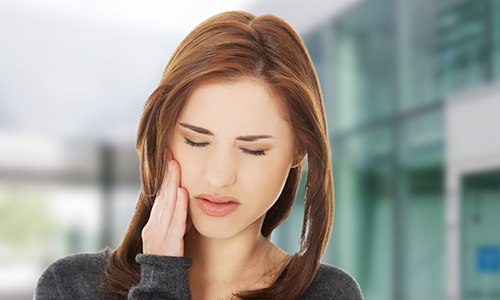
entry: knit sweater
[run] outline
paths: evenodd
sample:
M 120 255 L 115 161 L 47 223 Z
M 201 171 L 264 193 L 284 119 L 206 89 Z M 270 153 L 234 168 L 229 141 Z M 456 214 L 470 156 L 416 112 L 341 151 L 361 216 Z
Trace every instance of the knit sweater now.
M 105 249 L 96 253 L 74 254 L 58 259 L 50 264 L 43 272 L 38 280 L 34 293 L 34 298 L 38 300 L 53 299 L 176 299 L 191 299 L 187 269 L 191 264 L 191 258 L 137 254 L 136 259 L 141 268 L 141 280 L 139 284 L 134 286 L 129 290 L 128 297 L 107 294 L 101 285 L 105 272 L 105 268 L 110 249 Z M 349 275 L 337 267 L 325 264 L 321 264 L 317 273 L 312 283 L 300 299 L 327 299 L 362 300 L 363 296 L 357 282 Z

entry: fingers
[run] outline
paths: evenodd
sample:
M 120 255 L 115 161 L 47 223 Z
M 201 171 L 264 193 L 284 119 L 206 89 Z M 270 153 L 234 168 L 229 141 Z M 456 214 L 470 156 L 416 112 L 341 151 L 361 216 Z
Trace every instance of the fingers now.
M 168 181 L 168 177 L 170 174 L 171 173 L 168 166 L 170 161 L 173 160 L 173 156 L 171 150 L 168 149 L 165 153 L 163 162 L 164 170 L 164 174 L 162 183 L 160 189 L 159 193 L 165 192 L 166 190 L 166 186 Z
M 158 192 L 152 207 L 150 218 L 155 220 L 158 226 L 167 226 L 169 225 L 174 212 L 174 202 L 176 195 L 172 195 L 172 181 L 174 176 L 175 170 L 172 166 L 172 161 L 168 161 L 165 165 L 165 170 L 162 183 L 159 191 Z M 174 189 L 174 193 L 176 193 L 176 189 Z
M 164 174 L 162 182 L 159 193 L 159 195 L 166 192 L 166 187 L 170 178 L 170 176 L 172 172 L 170 165 L 170 162 L 173 161 L 172 156 L 172 154 L 170 150 L 167 150 L 167 151 L 164 157 Z
M 163 181 L 159 192 L 156 201 L 162 202 L 161 206 L 166 205 L 173 213 L 173 208 L 174 208 L 173 204 L 177 197 L 177 189 L 180 185 L 180 167 L 178 163 L 174 160 L 170 160 L 167 164 L 166 176 L 164 175 Z
M 174 160 L 170 160 L 168 164 L 169 175 L 167 177 L 167 181 L 166 192 L 169 194 L 166 196 L 174 195 L 174 197 L 168 198 L 173 200 L 174 202 L 177 197 L 177 190 L 180 186 L 180 168 L 178 163 Z
M 174 159 L 167 161 L 165 172 L 166 176 L 164 176 L 161 187 L 154 202 L 149 219 L 142 232 L 143 246 L 143 252 L 145 253 L 172 256 L 183 256 L 184 250 L 184 236 L 188 228 L 188 201 L 188 191 L 180 186 L 181 181 L 180 166 Z
M 188 200 L 187 191 L 183 188 L 178 188 L 176 205 L 174 214 L 169 231 L 169 235 L 171 235 L 174 240 L 179 240 L 183 239 L 186 230 L 187 218 L 187 214 Z

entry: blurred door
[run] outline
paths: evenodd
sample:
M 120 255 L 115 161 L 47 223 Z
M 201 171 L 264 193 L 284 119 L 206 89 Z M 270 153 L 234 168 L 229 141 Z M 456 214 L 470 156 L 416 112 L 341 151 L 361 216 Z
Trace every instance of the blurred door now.
M 500 170 L 486 172 L 463 176 L 461 194 L 463 208 L 462 213 L 462 300 L 487 300 L 500 299 Z

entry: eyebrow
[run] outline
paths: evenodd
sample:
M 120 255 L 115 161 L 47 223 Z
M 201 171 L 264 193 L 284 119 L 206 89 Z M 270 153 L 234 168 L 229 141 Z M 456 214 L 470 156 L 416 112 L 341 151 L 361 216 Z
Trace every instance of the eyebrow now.
M 201 134 L 207 135 L 214 136 L 214 135 L 210 130 L 200 127 L 185 123 L 179 123 L 181 126 Z M 260 139 L 273 138 L 271 135 L 247 135 L 245 136 L 240 136 L 236 137 L 236 140 L 250 142 L 252 142 Z

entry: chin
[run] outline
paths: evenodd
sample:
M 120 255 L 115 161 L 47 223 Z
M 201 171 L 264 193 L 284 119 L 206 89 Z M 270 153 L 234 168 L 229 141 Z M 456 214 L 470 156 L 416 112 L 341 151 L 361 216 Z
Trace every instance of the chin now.
M 199 220 L 193 219 L 193 226 L 199 234 L 206 238 L 221 239 L 228 239 L 233 237 L 238 234 L 237 228 L 233 225 L 223 224 L 226 222 L 216 222 L 220 220 Z

